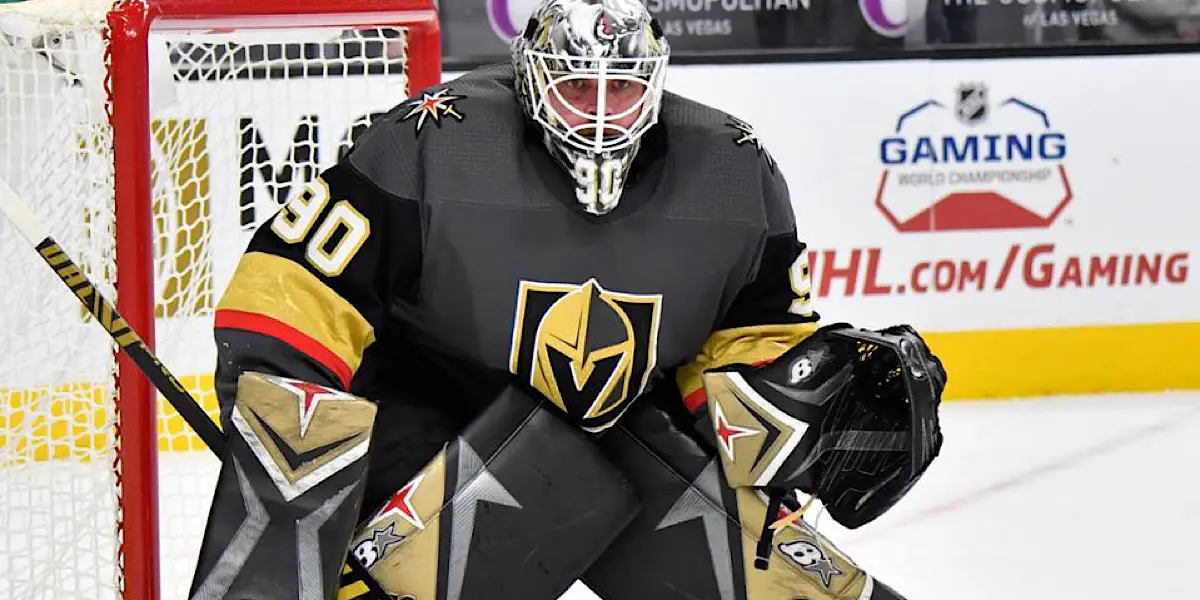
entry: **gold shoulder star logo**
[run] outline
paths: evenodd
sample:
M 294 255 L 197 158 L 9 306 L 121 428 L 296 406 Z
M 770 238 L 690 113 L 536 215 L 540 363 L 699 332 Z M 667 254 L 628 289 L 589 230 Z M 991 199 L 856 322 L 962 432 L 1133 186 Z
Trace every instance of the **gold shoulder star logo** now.
M 415 119 L 415 129 L 418 135 L 429 121 L 440 128 L 443 118 L 449 117 L 461 122 L 464 118 L 453 104 L 456 101 L 464 98 L 464 96 L 450 95 L 448 89 L 442 89 L 432 94 L 422 93 L 420 98 L 415 98 L 409 101 L 409 111 L 399 119 L 405 121 Z
M 746 144 L 752 145 L 757 151 L 767 162 L 771 170 L 774 171 L 776 167 L 776 163 L 772 155 L 765 149 L 758 135 L 751 125 L 741 120 L 731 116 L 728 124 L 738 133 L 733 142 L 739 146 Z

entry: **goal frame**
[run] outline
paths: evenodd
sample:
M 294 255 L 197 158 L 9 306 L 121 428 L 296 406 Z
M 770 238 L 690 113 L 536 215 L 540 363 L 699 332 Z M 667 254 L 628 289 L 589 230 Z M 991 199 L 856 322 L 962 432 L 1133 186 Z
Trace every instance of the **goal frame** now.
M 441 82 L 440 22 L 432 0 L 242 0 L 118 0 L 107 14 L 108 55 L 106 81 L 110 105 L 109 117 L 113 138 L 117 308 L 150 348 L 155 348 L 155 297 L 151 168 L 151 125 L 149 43 L 150 30 L 220 28 L 236 24 L 264 28 L 328 25 L 393 25 L 407 28 L 407 57 L 420 56 L 406 65 L 407 95 Z M 119 483 L 118 564 L 123 584 L 120 596 L 126 600 L 160 600 L 156 390 L 128 357 L 118 352 L 116 375 L 116 471 Z

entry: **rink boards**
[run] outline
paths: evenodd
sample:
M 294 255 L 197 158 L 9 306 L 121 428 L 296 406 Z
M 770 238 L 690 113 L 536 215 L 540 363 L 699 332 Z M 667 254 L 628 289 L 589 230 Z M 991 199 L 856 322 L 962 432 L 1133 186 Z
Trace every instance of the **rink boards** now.
M 817 306 L 826 322 L 845 321 L 872 328 L 907 321 L 924 331 L 952 375 L 946 397 L 953 400 L 1200 388 L 1200 288 L 1192 261 L 1200 246 L 1200 181 L 1191 162 L 1192 135 L 1200 120 L 1184 107 L 1200 105 L 1200 85 L 1188 85 L 1178 74 L 1200 69 L 1200 56 L 1170 56 L 961 61 L 910 61 L 744 66 L 680 66 L 669 73 L 668 88 L 731 112 L 751 123 L 789 182 L 801 237 L 809 244 Z M 1169 102 L 1161 95 L 1168 87 L 1177 90 Z
M 827 322 L 844 321 L 871 328 L 907 321 L 926 333 L 950 372 L 949 399 L 1200 388 L 1200 371 L 1192 365 L 1200 343 L 1200 289 L 1191 263 L 1200 243 L 1200 181 L 1194 175 L 1193 133 L 1200 123 L 1189 107 L 1200 105 L 1200 87 L 1178 76 L 1200 67 L 1200 57 L 1177 56 L 959 61 L 926 61 L 675 67 L 667 87 L 741 116 L 756 128 L 764 147 L 788 179 L 801 237 L 809 244 L 817 308 Z M 248 205 L 245 189 L 209 198 L 215 223 L 232 223 L 237 231 L 193 260 L 208 260 L 213 280 L 195 314 L 167 307 L 158 336 L 164 359 L 213 410 L 211 311 L 250 233 L 236 215 Z M 327 115 L 328 105 L 312 107 L 305 96 L 280 94 L 269 112 L 219 117 L 250 123 L 274 164 L 295 153 L 300 122 L 319 123 L 316 154 L 322 166 L 333 160 L 354 117 Z M 199 449 L 184 425 L 165 405 L 160 421 L 163 449 Z M 207 145 L 211 164 L 235 167 L 246 148 L 212 138 Z M 259 223 L 280 187 L 257 179 L 250 186 Z M 179 114 L 171 118 L 199 123 L 217 116 Z M 195 268 L 182 253 L 175 266 L 183 273 Z

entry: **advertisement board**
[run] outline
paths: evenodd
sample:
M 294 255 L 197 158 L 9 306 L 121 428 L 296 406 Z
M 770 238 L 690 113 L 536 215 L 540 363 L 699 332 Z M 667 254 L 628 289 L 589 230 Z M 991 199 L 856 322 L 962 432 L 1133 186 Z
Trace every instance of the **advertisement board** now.
M 906 0 L 644 0 L 648 9 L 659 21 L 677 56 L 806 48 L 817 50 L 846 49 L 901 48 L 906 30 Z M 505 60 L 508 53 L 508 43 L 525 25 L 537 0 L 460 0 L 443 2 L 439 6 L 444 38 L 443 51 L 448 62 Z
M 1010 397 L 1070 393 L 1200 388 L 1200 286 L 1195 257 L 1200 250 L 1200 182 L 1193 149 L 1200 118 L 1191 107 L 1200 106 L 1200 55 L 841 63 L 672 67 L 667 88 L 732 113 L 753 125 L 789 182 L 800 237 L 809 245 L 815 303 L 825 322 L 845 321 L 867 328 L 909 322 L 924 332 L 951 372 L 950 398 Z M 333 162 L 363 118 L 399 102 L 403 78 L 382 76 L 295 90 L 287 80 L 192 81 L 181 87 L 173 103 L 155 112 L 156 217 L 183 234 L 161 240 L 159 268 L 170 271 L 157 292 L 160 313 L 159 350 L 167 364 L 211 401 L 211 341 L 212 309 L 255 225 L 262 222 L 290 191 L 290 175 L 304 178 Z M 186 298 L 173 291 L 191 280 L 202 280 Z M 223 239 L 220 245 L 188 244 L 192 240 Z
M 930 19 L 929 41 L 987 45 L 1018 45 L 1023 46 L 1066 45 L 1080 42 L 1107 44 L 1139 44 L 1193 42 L 1200 38 L 1200 3 L 1193 0 L 916 0 L 914 4 L 928 4 Z
M 1200 68 L 1197 55 L 967 61 L 910 61 L 739 67 L 675 67 L 667 87 L 736 114 L 752 123 L 788 178 L 802 238 L 811 245 L 814 290 L 824 318 L 872 327 L 907 321 L 929 332 L 946 332 L 941 341 L 970 381 L 956 390 L 960 395 L 984 396 L 1200 385 L 1200 370 L 1192 364 L 1200 349 L 1200 290 L 1194 257 L 1200 250 L 1200 182 L 1190 152 L 1200 120 L 1181 108 L 1200 104 L 1199 81 L 1180 76 Z
M 925 332 L 953 371 L 950 397 L 967 398 L 1200 387 L 1200 371 L 1193 364 L 1200 348 L 1200 288 L 1195 261 L 1200 248 L 1200 181 L 1191 150 L 1200 119 L 1186 108 L 1200 104 L 1200 87 L 1187 75 L 1200 69 L 1200 55 L 841 63 L 672 67 L 667 88 L 734 114 L 752 124 L 788 179 L 801 238 L 809 245 L 816 305 L 826 322 L 846 321 L 868 328 L 908 322 Z M 266 156 L 265 165 L 311 161 L 315 168 L 335 159 L 357 117 L 392 104 L 386 91 L 357 91 L 341 84 L 328 94 L 282 94 L 267 114 L 177 106 L 170 119 L 203 119 L 214 138 L 241 142 L 208 144 L 213 179 L 212 228 L 233 227 L 226 239 L 244 239 L 262 207 L 278 206 L 279 167 L 244 169 L 246 156 Z M 241 248 L 231 244 L 210 254 L 213 288 L 221 290 Z M 168 363 L 185 370 L 211 365 L 211 355 L 162 344 Z M 159 339 L 195 339 L 210 327 L 210 316 L 170 324 L 176 333 Z M 347 114 L 344 105 L 315 103 L 313 98 L 360 98 L 363 106 Z M 246 81 L 245 94 L 277 94 L 279 83 Z M 204 82 L 196 82 L 187 92 L 204 96 Z
M 730 62 L 753 63 L 780 53 L 796 59 L 893 55 L 937 49 L 990 48 L 996 56 L 1003 56 L 1008 49 L 1068 48 L 1087 53 L 1088 48 L 1146 44 L 1175 44 L 1200 41 L 1200 1 L 1194 0 L 642 0 L 659 21 L 677 56 L 691 62 Z M 443 0 L 439 6 L 444 41 L 443 50 L 448 64 L 476 63 L 506 59 L 508 42 L 523 28 L 537 0 Z

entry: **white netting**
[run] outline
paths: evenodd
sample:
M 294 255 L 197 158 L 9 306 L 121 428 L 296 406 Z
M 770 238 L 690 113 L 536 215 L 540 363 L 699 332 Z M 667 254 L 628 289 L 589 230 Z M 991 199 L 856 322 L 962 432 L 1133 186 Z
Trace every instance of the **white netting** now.
M 0 391 L 0 590 L 6 598 L 82 597 L 117 586 L 116 553 L 117 512 L 112 398 L 113 344 L 101 328 L 85 320 L 79 304 L 10 225 L 0 217 L 0 254 L 5 286 L 0 295 L 0 353 L 4 358 Z M 115 294 L 110 283 L 115 268 L 111 156 L 111 134 L 103 104 L 102 36 L 97 22 L 78 12 L 79 21 L 44 22 L 5 14 L 0 24 L 0 175 L 22 196 L 105 294 Z
M 155 265 L 156 335 L 161 358 L 215 415 L 211 374 L 215 360 L 211 315 L 251 233 L 305 179 L 335 161 L 352 131 L 405 97 L 405 31 L 394 27 L 292 27 L 270 30 L 246 29 L 234 21 L 218 29 L 182 31 L 178 24 L 150 31 L 152 165 L 117 165 L 117 169 L 150 169 L 152 179 Z M 0 260 L 4 274 L 0 297 L 0 510 L 0 598 L 117 598 L 120 585 L 117 533 L 119 493 L 114 472 L 114 346 L 13 228 L 0 216 Z M 100 2 L 36 2 L 0 6 L 0 172 L 104 293 L 115 299 L 113 130 L 106 117 L 104 15 Z M 163 598 L 186 598 L 218 465 L 173 410 L 159 400 L 159 492 Z M 115 77 L 140 76 L 115 66 Z

